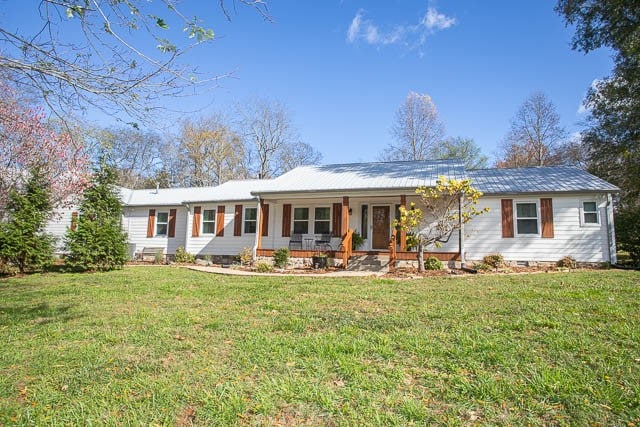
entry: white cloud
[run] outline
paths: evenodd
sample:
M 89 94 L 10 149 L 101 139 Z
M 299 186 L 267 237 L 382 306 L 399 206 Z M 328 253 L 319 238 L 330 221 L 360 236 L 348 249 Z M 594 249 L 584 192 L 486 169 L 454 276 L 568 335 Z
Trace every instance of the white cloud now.
M 426 13 L 420 21 L 414 25 L 398 25 L 394 26 L 389 29 L 382 29 L 372 21 L 364 17 L 364 12 L 362 9 L 358 11 L 352 20 L 347 32 L 347 42 L 352 43 L 359 41 L 367 42 L 367 44 L 380 46 L 397 44 L 406 46 L 412 49 L 422 46 L 425 43 L 427 36 L 436 32 L 447 29 L 456 24 L 456 19 L 438 12 L 435 8 L 429 7 Z
M 586 98 L 586 93 L 576 112 L 578 115 L 582 115 L 590 112 L 591 108 Z M 592 82 L 590 86 L 591 90 L 595 91 L 597 95 L 598 89 L 598 85 L 605 80 L 595 78 Z
M 421 22 L 427 29 L 432 31 L 441 30 L 447 29 L 456 24 L 456 19 L 445 15 L 438 12 L 435 8 L 429 7 L 426 13 Z

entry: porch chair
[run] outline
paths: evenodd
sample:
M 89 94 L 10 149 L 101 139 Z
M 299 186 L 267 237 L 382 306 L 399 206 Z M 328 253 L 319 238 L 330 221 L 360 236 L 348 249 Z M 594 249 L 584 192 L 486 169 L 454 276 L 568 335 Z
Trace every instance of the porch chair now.
M 290 250 L 303 250 L 302 234 L 297 233 L 293 233 L 290 238 L 288 246 Z
M 327 234 L 321 234 L 319 238 L 315 240 L 315 247 L 317 250 L 321 249 L 327 251 L 332 251 L 333 249 L 331 245 L 331 241 L 332 235 L 331 233 Z

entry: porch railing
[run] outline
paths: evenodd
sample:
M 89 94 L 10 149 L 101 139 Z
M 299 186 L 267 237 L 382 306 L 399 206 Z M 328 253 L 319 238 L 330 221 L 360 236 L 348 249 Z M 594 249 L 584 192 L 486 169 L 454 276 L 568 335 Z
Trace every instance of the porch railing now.
M 389 243 L 389 271 L 392 272 L 396 269 L 395 268 L 397 257 L 396 243 L 397 233 L 397 229 L 394 228 L 392 232 L 391 237 Z
M 354 230 L 350 228 L 345 235 L 341 243 L 342 250 L 342 266 L 346 269 L 349 259 L 352 254 L 352 245 Z

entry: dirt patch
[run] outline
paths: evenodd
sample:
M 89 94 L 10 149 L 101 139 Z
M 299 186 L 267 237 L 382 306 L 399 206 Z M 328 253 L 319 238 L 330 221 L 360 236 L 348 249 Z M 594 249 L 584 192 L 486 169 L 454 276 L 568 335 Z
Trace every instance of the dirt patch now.
M 190 427 L 195 425 L 195 414 L 196 412 L 194 408 L 190 406 L 185 406 L 179 413 L 176 419 L 176 424 L 175 422 L 176 427 Z

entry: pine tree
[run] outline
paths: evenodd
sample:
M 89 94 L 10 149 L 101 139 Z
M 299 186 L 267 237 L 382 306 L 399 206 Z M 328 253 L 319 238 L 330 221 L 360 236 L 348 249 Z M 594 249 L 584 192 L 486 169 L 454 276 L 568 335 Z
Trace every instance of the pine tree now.
M 117 176 L 116 172 L 102 161 L 101 166 L 94 174 L 91 184 L 84 192 L 82 201 L 79 208 L 79 216 L 76 229 L 68 231 L 65 237 L 65 244 L 68 254 L 65 263 L 68 267 L 77 270 L 97 270 L 106 271 L 122 267 L 127 260 L 127 236 L 122 230 L 121 226 L 122 206 L 115 187 Z
M 17 267 L 20 273 L 45 269 L 53 262 L 54 242 L 54 237 L 44 232 L 45 227 L 52 210 L 50 199 L 50 186 L 43 174 L 34 169 L 30 173 L 29 179 L 23 189 L 19 190 L 14 188 L 10 192 L 7 207 L 8 221 L 0 224 L 0 258 L 2 262 Z

